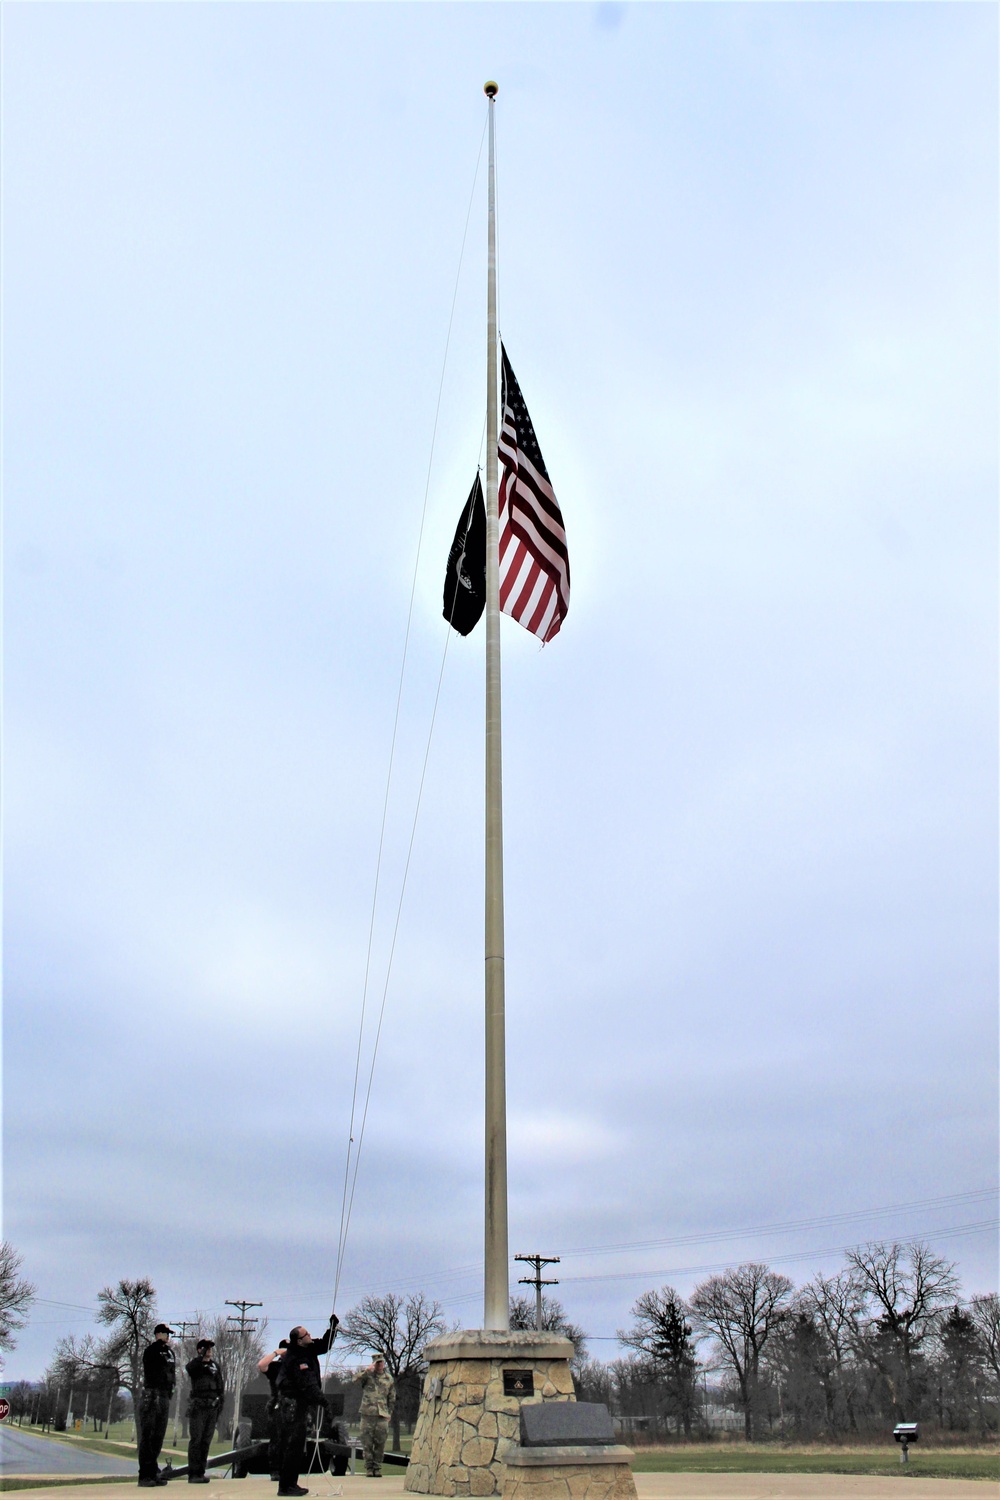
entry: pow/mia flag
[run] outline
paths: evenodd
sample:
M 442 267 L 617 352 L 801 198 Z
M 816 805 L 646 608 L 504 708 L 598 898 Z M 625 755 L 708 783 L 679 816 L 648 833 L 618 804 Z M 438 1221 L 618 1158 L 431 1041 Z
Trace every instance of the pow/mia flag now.
M 478 622 L 484 610 L 486 598 L 486 512 L 480 479 L 478 473 L 459 521 L 449 556 L 444 589 L 443 615 L 450 625 L 463 636 L 470 634 Z

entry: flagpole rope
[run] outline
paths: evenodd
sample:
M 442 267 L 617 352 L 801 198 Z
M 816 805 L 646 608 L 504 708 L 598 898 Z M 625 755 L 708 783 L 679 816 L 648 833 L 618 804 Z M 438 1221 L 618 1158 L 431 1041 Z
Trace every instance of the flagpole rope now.
M 429 760 L 432 738 L 438 709 L 451 634 L 450 623 L 447 629 L 419 784 L 394 925 L 371 1062 L 351 1185 L 351 1190 L 347 1208 L 347 1221 L 349 1225 L 354 1198 L 372 1087 L 377 1054 L 382 1028 L 405 891 L 415 839 L 416 829 Z
M 465 251 L 487 129 L 484 122 L 465 221 L 447 329 L 435 409 L 400 670 L 380 828 L 372 902 L 370 914 L 360 1019 L 353 1080 L 348 1145 L 346 1153 L 333 1296 L 334 1310 L 339 1291 L 376 1062 L 404 896 L 448 649 L 447 636 L 440 668 L 397 909 L 356 1149 L 354 1138 L 368 997 L 370 985 L 375 921 L 380 890 L 387 815 L 393 772 L 417 581 L 445 377 Z M 325 1372 L 329 1367 L 331 1350 L 327 1350 Z

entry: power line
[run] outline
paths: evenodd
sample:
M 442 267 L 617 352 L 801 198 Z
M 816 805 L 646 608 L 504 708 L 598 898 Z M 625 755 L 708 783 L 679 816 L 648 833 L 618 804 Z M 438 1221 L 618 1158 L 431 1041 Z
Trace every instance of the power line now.
M 979 1201 L 997 1196 L 999 1189 L 994 1187 L 865 1210 L 858 1210 L 792 1221 L 777 1222 L 744 1229 L 714 1231 L 640 1241 L 578 1247 L 566 1251 L 565 1255 L 609 1254 L 630 1250 L 665 1248 L 688 1244 L 709 1243 L 755 1235 L 789 1232 L 885 1216 L 889 1214 L 951 1206 Z
M 680 1247 L 691 1244 L 711 1244 L 785 1232 L 790 1233 L 891 1216 L 896 1214 L 963 1206 L 996 1197 L 1000 1188 L 990 1187 L 919 1200 L 808 1218 L 726 1230 L 713 1230 L 668 1238 L 577 1247 L 563 1252 L 563 1259 L 575 1256 L 613 1254 L 636 1250 Z M 393 1279 L 396 1289 L 440 1286 L 443 1282 L 482 1273 L 482 1262 L 475 1262 L 434 1272 L 428 1276 L 419 1274 Z M 294 1301 L 327 1294 L 328 1288 L 310 1288 L 275 1294 L 271 1302 Z M 373 1284 L 360 1283 L 343 1289 L 346 1295 L 363 1295 L 373 1290 Z M 926 1230 L 927 1238 L 953 1232 L 946 1230 Z M 808 1252 L 822 1255 L 829 1251 Z
M 563 1259 L 573 1256 L 612 1254 L 632 1250 L 680 1247 L 690 1244 L 708 1244 L 850 1223 L 910 1212 L 956 1207 L 995 1198 L 1000 1190 L 990 1187 L 930 1198 L 811 1218 L 726 1230 L 715 1230 L 670 1238 L 578 1247 L 563 1252 Z M 399 1291 L 418 1286 L 430 1288 L 482 1272 L 481 1261 L 441 1270 L 426 1276 L 418 1274 L 392 1280 Z M 648 1272 L 608 1273 L 603 1275 L 566 1277 L 566 1281 L 625 1279 L 629 1277 L 699 1274 L 725 1268 L 728 1263 Z M 945 1238 L 994 1228 L 994 1219 L 979 1223 L 926 1230 L 921 1235 L 888 1236 L 907 1241 L 919 1238 Z M 270 1302 L 300 1302 L 314 1296 L 329 1296 L 329 1286 L 274 1294 Z M 96 1315 L 98 1307 L 39 1297 L 35 1305 Z M 777 1262 L 793 1262 L 816 1256 L 843 1253 L 844 1246 L 771 1256 Z M 343 1289 L 346 1295 L 363 1295 L 377 1288 L 371 1283 L 360 1283 Z M 82 1321 L 68 1318 L 48 1320 L 32 1319 L 33 1326 Z M 455 1304 L 473 1300 L 477 1293 L 447 1299 Z M 247 1303 L 248 1307 L 263 1304 Z
M 668 1276 L 711 1273 L 727 1269 L 732 1264 L 731 1260 L 716 1263 L 654 1270 L 584 1274 L 565 1278 L 566 1282 L 578 1283 L 583 1282 L 638 1279 L 653 1279 Z M 901 1242 L 910 1243 L 925 1238 L 940 1239 L 960 1236 L 965 1234 L 997 1229 L 1000 1225 L 1000 1220 L 992 1219 L 932 1231 L 925 1235 L 913 1235 L 905 1237 Z M 794 1252 L 770 1257 L 777 1264 L 797 1262 L 834 1254 L 845 1254 L 850 1251 L 861 1247 L 857 1244 Z
M 686 1275 L 711 1274 L 729 1269 L 734 1261 L 730 1260 L 714 1263 L 652 1270 L 587 1274 L 565 1277 L 564 1284 L 609 1281 L 649 1280 Z M 898 1243 L 910 1244 L 926 1239 L 937 1240 L 979 1232 L 994 1231 L 1000 1227 L 1000 1220 L 992 1219 L 932 1231 L 928 1233 L 898 1237 Z M 842 1255 L 859 1248 L 866 1242 L 795 1252 L 769 1257 L 775 1265 L 794 1263 L 832 1255 Z M 450 1305 L 458 1305 L 475 1300 L 478 1291 L 447 1299 Z

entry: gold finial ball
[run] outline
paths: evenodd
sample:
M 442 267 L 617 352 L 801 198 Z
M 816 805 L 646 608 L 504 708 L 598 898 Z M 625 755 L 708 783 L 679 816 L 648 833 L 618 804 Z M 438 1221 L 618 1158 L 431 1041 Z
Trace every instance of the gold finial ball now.
M 489 99 L 495 98 L 498 92 L 498 86 L 495 81 L 489 80 L 484 85 L 484 92 Z

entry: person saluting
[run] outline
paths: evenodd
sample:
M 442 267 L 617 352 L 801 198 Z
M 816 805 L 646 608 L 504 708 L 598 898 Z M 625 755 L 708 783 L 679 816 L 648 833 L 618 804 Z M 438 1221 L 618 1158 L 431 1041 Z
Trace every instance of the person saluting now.
M 355 1382 L 360 1382 L 362 1389 L 360 1408 L 360 1434 L 364 1455 L 367 1477 L 382 1477 L 382 1464 L 388 1431 L 388 1423 L 394 1407 L 396 1394 L 394 1381 L 386 1369 L 383 1355 L 377 1352 L 371 1365 L 358 1371 L 354 1378 Z
M 210 1483 L 205 1472 L 210 1445 L 224 1397 L 224 1383 L 220 1368 L 214 1357 L 214 1340 L 203 1338 L 196 1343 L 196 1357 L 185 1366 L 190 1382 L 190 1395 L 187 1411 L 189 1426 L 188 1465 L 188 1483 Z

